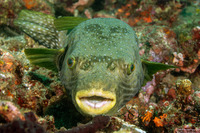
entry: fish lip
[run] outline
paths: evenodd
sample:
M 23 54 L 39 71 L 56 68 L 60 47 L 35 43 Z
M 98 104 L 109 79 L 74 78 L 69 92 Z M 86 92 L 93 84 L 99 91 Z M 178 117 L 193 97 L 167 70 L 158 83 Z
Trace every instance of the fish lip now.
M 111 108 L 113 108 L 116 103 L 116 97 L 115 93 L 108 91 L 99 90 L 95 89 L 90 89 L 92 90 L 82 90 L 77 92 L 75 98 L 76 103 L 83 113 L 91 115 L 95 115 L 104 114 L 108 112 Z

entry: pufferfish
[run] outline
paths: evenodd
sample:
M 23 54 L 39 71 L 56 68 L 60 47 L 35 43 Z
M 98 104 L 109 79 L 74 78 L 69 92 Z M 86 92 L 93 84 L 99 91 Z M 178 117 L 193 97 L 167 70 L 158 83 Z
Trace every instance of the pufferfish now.
M 173 68 L 173 66 L 143 60 L 140 58 L 137 37 L 133 29 L 126 23 L 120 20 L 112 18 L 100 18 L 88 19 L 72 17 L 65 17 L 56 19 L 51 16 L 37 12 L 22 10 L 18 18 L 14 23 L 21 28 L 24 32 L 42 45 L 46 46 L 47 48 L 24 49 L 26 56 L 32 64 L 47 68 L 59 72 L 61 82 L 69 93 L 75 106 L 79 112 L 85 115 L 94 116 L 103 114 L 110 115 L 114 114 L 118 110 L 128 101 L 134 96 L 136 95 L 143 84 L 152 79 L 153 74 L 160 70 L 165 70 L 169 68 Z M 59 34 L 61 30 L 66 30 L 71 31 L 61 41 Z

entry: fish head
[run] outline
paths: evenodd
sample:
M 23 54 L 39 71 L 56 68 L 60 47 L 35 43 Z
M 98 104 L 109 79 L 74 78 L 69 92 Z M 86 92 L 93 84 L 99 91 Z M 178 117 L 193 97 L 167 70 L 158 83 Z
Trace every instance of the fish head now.
M 135 95 L 138 91 L 141 85 L 143 78 L 143 72 L 140 59 L 139 53 L 138 46 L 135 33 L 127 24 L 121 21 L 116 19 L 106 18 L 97 18 L 95 19 L 88 20 L 80 24 L 75 28 L 71 32 L 67 42 L 67 46 L 65 52 L 65 56 L 62 62 L 61 73 L 61 80 L 65 87 L 70 93 L 72 97 L 72 100 L 78 110 L 79 111 L 84 114 L 93 116 L 97 115 L 104 114 L 110 115 L 114 113 Z

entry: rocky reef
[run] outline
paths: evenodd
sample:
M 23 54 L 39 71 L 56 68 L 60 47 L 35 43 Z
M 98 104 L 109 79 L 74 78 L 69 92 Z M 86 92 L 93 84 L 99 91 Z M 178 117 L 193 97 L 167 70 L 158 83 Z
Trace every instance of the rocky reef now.
M 183 0 L 118 0 L 37 0 L 18 0 L 14 2 L 11 0 L 0 2 L 0 100 L 0 133 L 30 133 L 34 132 L 41 133 L 49 132 L 66 133 L 74 133 L 127 132 L 141 133 L 150 132 L 158 133 L 163 132 L 172 132 L 176 133 L 183 132 L 200 132 L 200 25 L 200 4 L 198 0 L 191 0 L 187 1 Z M 61 16 L 76 16 L 88 18 L 103 17 L 109 17 L 121 19 L 133 27 L 138 37 L 141 57 L 148 60 L 177 66 L 177 68 L 156 73 L 151 81 L 141 88 L 140 92 L 113 116 L 97 116 L 93 118 L 85 117 L 78 113 L 60 82 L 57 73 L 47 69 L 31 65 L 24 53 L 25 48 L 44 48 L 31 38 L 20 31 L 13 23 L 22 9 L 25 9 L 42 12 L 56 17 Z

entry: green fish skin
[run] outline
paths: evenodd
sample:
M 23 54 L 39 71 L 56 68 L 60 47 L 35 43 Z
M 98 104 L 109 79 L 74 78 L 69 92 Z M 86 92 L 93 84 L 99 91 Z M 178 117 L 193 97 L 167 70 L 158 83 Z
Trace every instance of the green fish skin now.
M 63 84 L 70 94 L 72 98 L 72 100 L 78 111 L 85 115 L 93 116 L 103 114 L 112 115 L 134 96 L 136 95 L 143 84 L 152 79 L 152 75 L 159 70 L 164 70 L 175 67 L 173 66 L 141 60 L 139 54 L 139 49 L 136 34 L 130 26 L 124 22 L 117 19 L 109 18 L 96 18 L 88 20 L 73 19 L 76 20 L 80 20 L 80 24 L 76 21 L 76 26 L 69 34 L 62 49 L 25 49 L 25 54 L 32 64 L 38 65 L 56 71 L 60 71 L 60 78 Z M 30 28 L 31 32 L 27 30 L 26 20 L 33 26 L 42 28 L 43 24 L 33 20 L 27 20 L 26 17 L 19 15 L 19 19 L 15 20 L 15 24 L 22 28 L 23 31 L 38 41 L 38 35 L 43 34 L 44 39 L 40 40 L 39 43 L 48 47 L 49 48 L 55 48 L 55 46 L 60 45 L 57 40 L 52 43 L 45 43 L 45 36 L 48 41 L 54 38 L 58 38 L 54 32 L 51 33 L 47 32 L 38 32 L 37 28 Z M 58 31 L 51 27 L 59 27 L 59 29 L 69 29 L 74 26 L 64 24 L 65 18 L 56 20 L 55 26 L 50 26 L 51 31 Z M 30 16 L 34 16 L 37 12 L 23 11 Z M 49 28 L 46 24 L 45 28 Z M 65 19 L 69 20 L 69 17 Z M 63 25 L 56 25 L 61 24 Z
M 129 25 L 117 19 L 109 18 L 97 18 L 88 20 L 80 24 L 71 31 L 67 42 L 68 48 L 61 69 L 61 80 L 65 87 L 71 90 L 72 99 L 77 108 L 78 108 L 76 96 L 77 92 L 82 90 L 86 90 L 85 92 L 93 91 L 97 93 L 102 93 L 97 90 L 102 90 L 102 92 L 110 92 L 116 95 L 116 101 L 114 107 L 109 110 L 106 114 L 111 114 L 116 111 L 136 94 L 142 85 L 144 76 L 141 62 L 139 52 L 138 44 L 136 40 L 136 34 Z M 72 69 L 68 67 L 67 63 L 68 59 L 75 59 L 76 63 Z M 133 64 L 133 71 L 129 73 L 129 67 Z M 94 94 L 93 96 L 104 97 L 103 94 Z M 86 96 L 82 96 L 87 98 L 87 94 Z M 105 95 L 105 100 L 107 98 Z M 95 103 L 98 104 L 98 101 Z
M 14 21 L 14 24 L 20 27 L 27 35 L 31 36 L 34 40 L 47 47 L 48 48 L 57 48 L 58 44 L 59 46 L 58 32 L 55 27 L 54 24 L 54 20 L 55 18 L 49 15 L 38 12 L 30 11 L 26 10 L 22 10 L 19 15 L 18 19 Z

